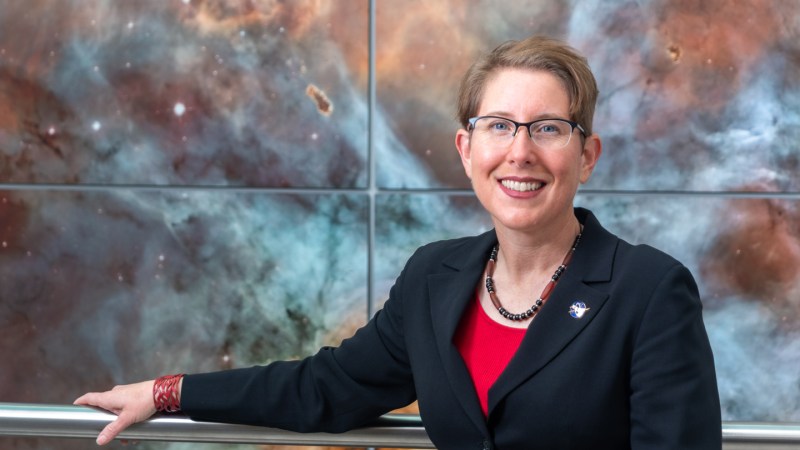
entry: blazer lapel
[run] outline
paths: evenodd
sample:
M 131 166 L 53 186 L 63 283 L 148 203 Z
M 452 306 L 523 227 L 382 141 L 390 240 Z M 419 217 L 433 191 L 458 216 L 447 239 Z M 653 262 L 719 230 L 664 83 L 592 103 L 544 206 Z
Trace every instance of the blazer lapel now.
M 588 286 L 588 282 L 610 281 L 613 257 L 616 250 L 618 239 L 602 228 L 590 212 L 584 220 L 583 239 L 570 264 L 548 301 L 530 325 L 518 350 L 513 358 L 489 391 L 489 414 L 505 396 L 538 372 L 561 353 L 585 327 L 589 325 L 607 300 L 608 295 Z M 580 319 L 573 318 L 569 313 L 571 305 L 577 301 L 585 303 L 589 308 Z
M 488 232 L 476 238 L 477 242 L 472 241 L 443 261 L 444 272 L 428 275 L 431 315 L 437 348 L 441 356 L 448 380 L 464 410 L 481 432 L 488 433 L 486 423 L 470 375 L 458 350 L 453 342 L 453 338 L 465 309 L 474 297 L 476 288 L 481 281 L 485 264 L 492 246 L 497 241 L 494 232 Z

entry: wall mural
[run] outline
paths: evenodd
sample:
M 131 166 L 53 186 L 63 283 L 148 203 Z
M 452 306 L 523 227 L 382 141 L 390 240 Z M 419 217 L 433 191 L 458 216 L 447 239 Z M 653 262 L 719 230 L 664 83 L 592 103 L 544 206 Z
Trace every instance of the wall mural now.
M 584 0 L 569 2 L 513 2 L 473 0 L 464 8 L 462 2 L 443 0 L 423 5 L 413 1 L 380 3 L 378 10 L 377 84 L 379 108 L 388 115 L 394 134 L 428 172 L 423 176 L 390 163 L 380 166 L 379 179 L 382 187 L 468 187 L 453 148 L 455 90 L 461 75 L 477 55 L 505 40 L 541 33 L 564 39 L 586 54 L 601 89 L 594 127 L 604 140 L 606 152 L 588 188 L 602 190 L 711 191 L 750 191 L 797 192 L 800 188 L 800 157 L 796 148 L 800 137 L 800 39 L 800 5 L 792 2 L 756 0 L 737 2 L 714 0 L 702 2 L 686 0 L 614 1 Z M 380 146 L 379 151 L 394 152 L 396 147 Z M 398 158 L 380 154 L 379 162 Z
M 587 55 L 602 89 L 594 126 L 604 141 L 604 154 L 595 175 L 576 202 L 593 210 L 605 226 L 633 243 L 648 243 L 676 256 L 694 272 L 704 298 L 706 323 L 715 353 L 724 420 L 800 421 L 800 147 L 800 4 L 780 0 L 642 1 L 375 1 L 375 61 L 369 61 L 370 1 L 169 0 L 135 2 L 33 0 L 0 6 L 0 359 L 14 362 L 14 370 L 0 371 L 0 402 L 69 403 L 80 393 L 176 371 L 205 371 L 305 356 L 352 333 L 382 301 L 410 252 L 426 241 L 482 232 L 492 226 L 471 194 L 453 146 L 453 99 L 458 79 L 475 56 L 505 40 L 539 33 L 564 38 Z M 19 448 L 84 448 L 88 441 L 0 438 L 1 445 Z M 375 68 L 375 108 L 369 107 L 369 67 Z M 375 204 L 375 242 L 369 246 L 370 202 Z M 189 444 L 141 443 L 139 448 L 188 448 Z M 376 158 L 372 174 L 368 152 L 370 142 Z M 374 284 L 368 285 L 371 256 Z
M 364 187 L 366 150 L 367 2 L 346 1 L 339 7 L 312 2 L 241 1 L 153 1 L 129 3 L 37 0 L 33 2 L 12 2 L 2 7 L 3 32 L 0 52 L 2 104 L 2 180 L 7 183 L 50 183 L 307 187 Z

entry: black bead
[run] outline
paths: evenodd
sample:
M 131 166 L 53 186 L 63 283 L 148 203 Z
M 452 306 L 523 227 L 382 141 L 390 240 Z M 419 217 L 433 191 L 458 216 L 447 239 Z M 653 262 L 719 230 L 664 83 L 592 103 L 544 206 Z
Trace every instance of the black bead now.
M 509 320 L 519 321 L 528 319 L 536 315 L 540 308 L 544 304 L 544 300 L 540 297 L 531 308 L 519 314 L 513 314 L 509 312 L 502 307 L 498 307 L 498 312 L 505 318 Z M 488 293 L 492 295 L 493 302 L 500 302 L 494 295 L 495 293 L 494 282 L 490 275 L 486 275 L 486 286 Z M 551 278 L 553 283 L 557 283 L 559 279 L 563 274 L 567 267 L 563 262 L 555 271 Z M 564 258 L 565 262 L 576 249 L 582 237 L 582 233 L 578 233 L 575 239 L 572 247 L 569 253 Z M 496 264 L 499 251 L 499 243 L 492 248 L 490 255 L 490 260 Z M 548 286 L 547 289 L 551 289 L 555 286 Z M 490 268 L 487 262 L 487 270 Z

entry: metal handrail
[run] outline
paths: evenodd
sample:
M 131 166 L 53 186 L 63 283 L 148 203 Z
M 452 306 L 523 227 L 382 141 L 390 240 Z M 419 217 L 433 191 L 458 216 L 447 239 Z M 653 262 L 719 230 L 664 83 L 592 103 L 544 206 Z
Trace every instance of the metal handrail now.
M 387 447 L 400 448 L 431 449 L 435 448 L 426 434 L 418 415 L 388 414 L 369 426 L 339 434 L 325 433 L 300 433 L 265 427 L 194 421 L 184 416 L 159 416 L 132 426 L 119 435 L 120 439 L 138 440 L 220 443 L 299 445 L 314 446 Z M 101 429 L 116 418 L 109 412 L 81 406 L 9 403 L 0 403 L 0 436 L 33 437 L 95 438 Z M 727 444 L 743 443 L 763 445 L 759 448 L 767 448 L 770 444 L 800 446 L 800 423 L 725 422 L 722 428 L 723 442 Z
M 722 428 L 723 442 L 738 443 L 763 443 L 786 444 L 792 444 L 797 445 L 800 449 L 800 423 L 776 423 L 754 422 L 724 422 Z
M 339 434 L 327 433 L 300 433 L 265 427 L 194 421 L 185 416 L 167 415 L 156 417 L 130 427 L 121 433 L 117 438 L 139 441 L 172 441 L 218 443 L 299 445 L 314 446 L 384 447 L 430 449 L 434 448 L 418 417 L 414 415 L 386 415 L 370 426 Z M 109 412 L 82 406 L 6 403 L 0 403 L 0 436 L 86 438 L 95 439 L 101 430 L 117 417 Z

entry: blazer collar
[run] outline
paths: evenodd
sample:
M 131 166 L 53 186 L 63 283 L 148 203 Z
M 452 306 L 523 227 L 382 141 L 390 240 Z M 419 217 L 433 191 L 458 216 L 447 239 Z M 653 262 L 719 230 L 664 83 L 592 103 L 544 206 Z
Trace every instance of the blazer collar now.
M 497 241 L 494 229 L 472 239 L 466 240 L 442 261 L 444 267 L 442 272 L 428 275 L 428 281 L 431 313 L 436 342 L 448 379 L 456 397 L 467 415 L 484 435 L 488 435 L 488 429 L 471 378 L 464 362 L 453 341 L 456 330 L 466 307 L 475 295 L 475 289 L 482 281 L 483 270 L 492 248 Z
M 489 392 L 489 414 L 503 398 L 550 362 L 592 321 L 607 299 L 607 295 L 591 287 L 588 283 L 609 281 L 613 270 L 612 263 L 619 239 L 603 228 L 591 212 L 577 207 L 574 213 L 584 225 L 583 236 L 570 264 L 546 304 L 531 324 L 516 354 Z M 474 386 L 461 356 L 452 341 L 466 306 L 474 298 L 476 286 L 482 285 L 483 271 L 490 252 L 497 239 L 494 229 L 473 239 L 466 240 L 441 262 L 447 270 L 428 276 L 431 311 L 436 342 L 452 387 L 467 414 L 482 431 L 486 432 L 486 422 L 480 409 Z M 570 306 L 577 301 L 583 302 L 590 308 L 581 319 L 574 319 L 569 314 Z

